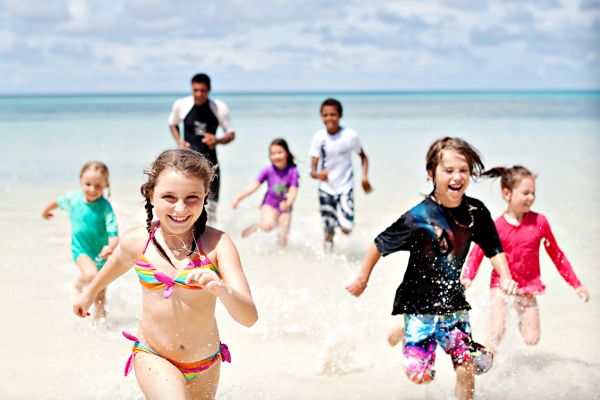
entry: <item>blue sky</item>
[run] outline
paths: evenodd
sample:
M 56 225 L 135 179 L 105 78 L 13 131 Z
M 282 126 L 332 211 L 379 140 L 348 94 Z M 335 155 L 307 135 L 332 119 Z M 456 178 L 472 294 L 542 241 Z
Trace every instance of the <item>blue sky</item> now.
M 248 0 L 164 0 L 0 0 L 0 94 L 98 92 L 180 92 L 188 90 L 190 77 L 196 72 L 207 72 L 213 79 L 213 90 L 220 91 L 420 90 L 501 89 L 600 89 L 600 0 L 414 0 L 383 1 L 377 0 L 320 1 Z

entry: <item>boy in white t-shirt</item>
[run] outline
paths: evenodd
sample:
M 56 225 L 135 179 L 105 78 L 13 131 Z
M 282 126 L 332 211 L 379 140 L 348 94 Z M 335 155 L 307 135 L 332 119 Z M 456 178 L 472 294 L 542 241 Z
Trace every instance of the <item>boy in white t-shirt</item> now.
M 319 191 L 320 212 L 323 219 L 325 232 L 324 247 L 329 250 L 333 247 L 334 228 L 338 226 L 344 234 L 349 234 L 354 226 L 354 201 L 353 197 L 354 175 L 352 165 L 352 152 L 356 153 L 361 157 L 362 171 L 362 187 L 366 193 L 370 193 L 372 188 L 368 179 L 368 159 L 360 143 L 357 132 L 348 128 L 341 127 L 339 123 L 342 116 L 342 105 L 337 99 L 329 98 L 322 103 L 320 110 L 325 128 L 317 131 L 313 137 L 310 148 L 311 164 L 311 177 L 320 180 Z M 321 159 L 320 169 L 317 168 Z

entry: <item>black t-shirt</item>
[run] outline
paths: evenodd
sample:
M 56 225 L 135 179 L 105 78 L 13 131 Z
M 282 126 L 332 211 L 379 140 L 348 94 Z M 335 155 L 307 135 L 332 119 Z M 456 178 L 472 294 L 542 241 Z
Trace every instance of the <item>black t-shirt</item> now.
M 209 107 L 209 103 L 208 101 L 201 105 L 194 105 L 184 119 L 184 139 L 191 144 L 191 148 L 202 154 L 215 165 L 217 164 L 217 156 L 215 148 L 211 149 L 205 144 L 201 142 L 204 137 L 204 133 L 209 133 L 216 134 L 219 123 L 217 118 Z
M 464 288 L 460 282 L 460 274 L 472 240 L 481 247 L 487 257 L 491 257 L 503 251 L 494 223 L 488 210 L 482 202 L 476 199 L 464 196 L 461 205 L 455 208 L 446 208 L 429 197 L 403 215 L 383 232 L 376 237 L 375 243 L 380 253 L 384 256 L 400 250 L 410 251 L 408 266 L 402 282 L 397 290 L 392 314 L 445 314 L 461 310 L 468 310 L 470 307 L 464 295 Z

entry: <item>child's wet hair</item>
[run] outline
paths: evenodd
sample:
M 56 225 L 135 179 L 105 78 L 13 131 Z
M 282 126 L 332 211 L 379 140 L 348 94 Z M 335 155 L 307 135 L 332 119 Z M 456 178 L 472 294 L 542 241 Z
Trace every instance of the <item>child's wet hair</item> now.
M 331 106 L 335 107 L 340 117 L 342 117 L 343 113 L 343 110 L 341 102 L 336 99 L 332 98 L 327 98 L 327 99 L 323 101 L 320 108 L 320 112 L 322 113 L 324 107 L 327 106 Z
M 83 174 L 89 170 L 99 172 L 104 179 L 105 179 L 106 187 L 108 191 L 107 197 L 110 197 L 109 168 L 105 164 L 99 161 L 90 161 L 85 163 L 81 170 L 79 176 L 81 180 Z
M 484 168 L 480 153 L 471 145 L 463 139 L 456 137 L 443 137 L 432 143 L 428 150 L 426 157 L 426 170 L 431 172 L 432 176 L 435 180 L 435 171 L 442 157 L 444 151 L 454 151 L 463 156 L 465 159 L 469 167 L 470 175 L 474 177 L 480 176 Z
M 185 175 L 195 177 L 201 179 L 204 183 L 205 188 L 209 188 L 211 182 L 215 175 L 215 167 L 202 154 L 190 149 L 176 149 L 163 151 L 144 173 L 148 176 L 147 182 L 142 185 L 140 189 L 142 195 L 146 201 L 145 207 L 147 214 L 147 229 L 150 234 L 152 232 L 153 206 L 150 201 L 159 176 L 165 170 L 172 169 Z M 200 216 L 194 223 L 193 234 L 194 239 L 192 251 L 195 249 L 197 239 L 205 232 L 208 215 L 205 206 Z M 164 250 L 154 237 L 153 242 L 161 254 L 170 262 L 169 258 Z M 208 195 L 203 202 L 206 207 Z
M 525 178 L 529 178 L 530 177 L 535 179 L 536 175 L 531 172 L 530 170 L 523 166 L 519 165 L 515 165 L 509 168 L 500 166 L 492 168 L 482 173 L 482 176 L 493 178 L 500 177 L 500 184 L 502 189 L 508 189 L 509 191 L 513 190 L 515 186 Z
M 274 145 L 276 145 L 282 147 L 285 151 L 287 155 L 287 166 L 296 166 L 294 156 L 289 149 L 289 147 L 285 139 L 281 138 L 274 138 L 270 144 L 269 149 Z

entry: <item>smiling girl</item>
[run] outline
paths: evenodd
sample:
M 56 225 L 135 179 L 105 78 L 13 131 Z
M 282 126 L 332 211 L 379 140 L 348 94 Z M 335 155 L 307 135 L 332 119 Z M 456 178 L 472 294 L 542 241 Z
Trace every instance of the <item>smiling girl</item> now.
M 147 226 L 129 230 L 122 236 L 120 245 L 106 265 L 74 302 L 73 309 L 77 316 L 85 317 L 94 297 L 110 283 L 134 266 L 142 286 L 142 313 L 139 327 L 136 336 L 123 331 L 124 336 L 134 342 L 132 353 L 126 365 L 125 375 L 134 368 L 138 383 L 146 398 L 214 398 L 217 390 L 221 361 L 231 362 L 228 347 L 221 342 L 215 315 L 216 300 L 219 299 L 233 319 L 245 326 L 252 326 L 257 320 L 257 313 L 236 247 L 225 233 L 206 225 L 207 215 L 205 208 L 209 185 L 214 173 L 213 167 L 201 154 L 188 149 L 164 151 L 146 172 L 148 179 L 140 188 L 146 202 Z M 153 211 L 158 221 L 153 222 Z
M 232 208 L 236 209 L 240 201 L 249 196 L 257 190 L 263 182 L 267 181 L 267 191 L 264 196 L 260 211 L 260 222 L 251 225 L 242 232 L 242 237 L 246 237 L 258 230 L 269 232 L 279 224 L 280 230 L 278 243 L 284 247 L 287 243 L 288 232 L 290 228 L 292 207 L 297 195 L 299 175 L 294 160 L 294 155 L 290 152 L 287 142 L 281 138 L 275 138 L 269 146 L 269 157 L 272 164 L 262 170 L 256 180 L 250 183 L 248 187 L 236 196 L 232 202 Z
M 565 255 L 558 245 L 545 215 L 530 211 L 535 199 L 535 175 L 525 167 L 519 165 L 508 168 L 496 167 L 482 174 L 488 177 L 500 177 L 502 195 L 507 204 L 507 210 L 494 221 L 507 256 L 511 273 L 518 285 L 519 294 L 515 298 L 514 305 L 519 317 L 519 326 L 521 334 L 526 344 L 533 345 L 538 343 L 540 336 L 540 323 L 539 310 L 536 297 L 546 289 L 541 280 L 539 257 L 540 243 L 544 242 L 544 247 L 560 274 L 586 303 L 589 299 L 589 292 L 580 282 Z M 499 286 L 499 277 L 494 270 L 491 277 L 491 309 L 489 334 L 487 346 L 494 351 L 504 335 L 506 302 Z M 469 255 L 466 267 L 463 272 L 462 281 L 466 288 L 470 286 L 477 273 L 483 257 L 483 252 L 479 246 L 475 246 Z
M 459 399 L 471 399 L 474 391 L 474 374 L 486 372 L 491 366 L 491 357 L 484 348 L 472 340 L 468 311 L 470 307 L 464 295 L 464 289 L 459 280 L 462 267 L 472 241 L 480 245 L 501 277 L 500 283 L 503 291 L 508 294 L 514 294 L 516 286 L 511 277 L 501 244 L 489 212 L 482 202 L 465 195 L 471 176 L 478 176 L 483 169 L 483 164 L 477 151 L 461 138 L 445 137 L 434 142 L 429 148 L 426 158 L 426 168 L 429 179 L 433 182 L 433 191 L 419 204 L 407 212 L 388 228 L 377 236 L 369 248 L 356 277 L 346 288 L 353 296 L 360 296 L 366 288 L 373 269 L 380 257 L 402 250 L 410 252 L 407 270 L 395 296 L 392 315 L 404 315 L 405 340 L 404 351 L 404 369 L 409 379 L 418 384 L 431 382 L 435 374 L 435 350 L 438 344 L 451 357 L 456 373 L 455 395 Z
M 109 170 L 104 163 L 96 161 L 90 161 L 83 166 L 80 173 L 80 179 L 81 191 L 71 192 L 64 195 L 47 205 L 42 212 L 42 217 L 47 220 L 53 217 L 53 210 L 60 208 L 68 213 L 71 226 L 72 257 L 81 272 L 74 286 L 78 294 L 89 283 L 104 265 L 108 257 L 112 253 L 118 242 L 118 232 L 117 223 L 111 205 L 104 196 L 104 191 L 109 188 Z M 96 294 L 94 318 L 101 318 L 106 315 L 105 304 L 105 290 L 101 290 Z

